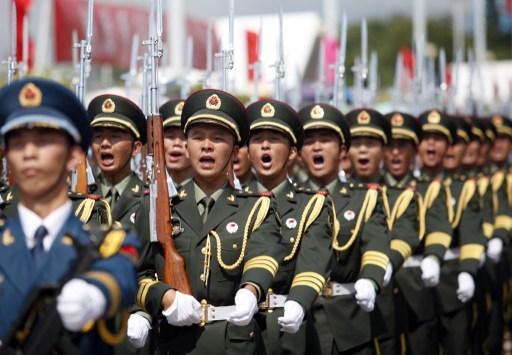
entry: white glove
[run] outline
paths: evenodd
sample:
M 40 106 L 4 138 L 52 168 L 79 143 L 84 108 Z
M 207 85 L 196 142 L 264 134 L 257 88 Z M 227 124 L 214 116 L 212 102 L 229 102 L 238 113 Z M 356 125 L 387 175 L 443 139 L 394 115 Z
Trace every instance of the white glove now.
M 297 333 L 303 321 L 305 315 L 303 307 L 297 302 L 292 300 L 287 300 L 284 305 L 284 315 L 278 318 L 278 323 L 281 327 L 281 331 L 293 334 Z
M 386 286 L 390 284 L 393 274 L 393 266 L 390 264 L 392 263 L 388 263 L 383 280 L 383 285 Z
M 457 297 L 462 303 L 466 303 L 468 301 L 473 297 L 475 289 L 475 285 L 473 277 L 469 273 L 465 272 L 458 273 L 458 282 Z
M 426 287 L 435 287 L 439 283 L 440 273 L 440 263 L 437 257 L 432 255 L 424 257 L 420 266 L 422 273 L 421 277 Z
M 69 330 L 75 332 L 81 330 L 87 322 L 99 319 L 105 311 L 106 305 L 106 300 L 103 294 L 99 288 L 81 279 L 72 279 L 64 285 L 61 292 L 57 298 L 57 310 L 62 320 L 64 327 Z
M 253 293 L 246 289 L 243 288 L 238 290 L 235 296 L 235 310 L 229 316 L 228 321 L 238 326 L 244 326 L 249 324 L 258 309 L 257 300 Z
M 193 324 L 199 323 L 201 316 L 201 305 L 193 296 L 189 295 L 176 291 L 175 299 L 171 306 L 170 306 L 161 313 L 166 317 L 168 324 L 176 326 L 189 326 Z
M 488 242 L 487 249 L 487 255 L 493 262 L 497 263 L 500 261 L 501 255 L 503 248 L 503 243 L 502 239 L 498 238 L 493 238 Z
M 134 347 L 138 349 L 143 347 L 146 343 L 151 327 L 149 320 L 147 318 L 136 313 L 132 313 L 129 317 L 127 325 L 127 337 L 129 341 Z
M 372 312 L 374 308 L 376 296 L 376 289 L 373 281 L 364 278 L 356 281 L 354 286 L 356 291 L 355 295 L 356 301 L 360 308 L 367 312 Z

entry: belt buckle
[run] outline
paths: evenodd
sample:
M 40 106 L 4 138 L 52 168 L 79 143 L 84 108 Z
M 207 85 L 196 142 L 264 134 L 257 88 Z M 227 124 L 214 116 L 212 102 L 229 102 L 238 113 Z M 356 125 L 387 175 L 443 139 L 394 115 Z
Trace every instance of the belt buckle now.
M 322 292 L 322 296 L 328 298 L 332 298 L 333 296 L 333 288 L 331 283 L 330 282 L 325 284 L 323 289 Z
M 272 313 L 273 311 L 272 302 L 271 304 L 271 299 L 273 295 L 273 290 L 270 288 L 269 288 L 267 293 L 266 298 L 262 306 L 261 305 L 262 310 L 266 310 L 268 313 Z
M 203 327 L 208 323 L 208 304 L 206 300 L 204 299 L 202 300 L 201 301 L 201 315 L 200 326 Z

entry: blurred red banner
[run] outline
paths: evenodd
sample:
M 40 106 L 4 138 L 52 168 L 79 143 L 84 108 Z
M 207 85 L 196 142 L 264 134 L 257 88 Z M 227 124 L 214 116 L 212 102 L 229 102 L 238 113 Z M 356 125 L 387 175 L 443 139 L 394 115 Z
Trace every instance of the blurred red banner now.
M 138 34 L 141 41 L 148 37 L 148 8 L 137 6 L 99 3 L 95 2 L 94 7 L 93 23 L 92 56 L 93 63 L 102 64 L 109 64 L 124 69 L 129 68 L 132 39 L 133 35 Z M 55 58 L 57 62 L 72 62 L 72 32 L 77 30 L 79 40 L 85 38 L 87 19 L 87 0 L 54 0 L 55 50 Z M 206 43 L 207 23 L 191 18 L 186 18 L 186 34 L 192 36 L 194 43 L 194 55 L 193 68 L 204 69 L 206 65 Z M 166 43 L 166 22 L 164 18 L 164 28 L 163 39 Z M 214 51 L 218 51 L 218 41 L 214 41 L 213 47 Z M 168 56 L 168 48 L 164 47 L 164 55 Z M 146 48 L 139 48 L 139 53 L 143 53 Z

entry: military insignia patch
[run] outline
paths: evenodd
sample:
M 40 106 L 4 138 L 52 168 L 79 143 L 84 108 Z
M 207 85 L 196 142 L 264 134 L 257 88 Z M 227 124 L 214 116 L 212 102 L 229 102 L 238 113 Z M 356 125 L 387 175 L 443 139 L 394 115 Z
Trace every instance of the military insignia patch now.
M 116 106 L 113 100 L 109 98 L 105 100 L 102 105 L 102 112 L 107 113 L 113 113 L 115 110 Z
M 12 245 L 13 244 L 15 240 L 10 230 L 8 229 L 6 229 L 3 234 L 2 239 L 2 241 L 3 245 L 8 246 Z
M 181 116 L 184 105 L 184 102 L 179 102 L 175 107 L 174 113 L 176 114 L 174 115 Z
M 398 114 L 393 115 L 391 119 L 391 122 L 393 126 L 402 126 L 404 122 L 404 119 L 402 115 L 397 113 Z
M 6 197 L 6 201 L 8 201 L 8 202 L 12 200 L 13 199 L 13 195 L 11 191 L 9 191 Z
M 340 193 L 343 194 L 347 194 L 347 190 L 344 186 L 341 190 L 340 188 Z
M 226 226 L 226 231 L 231 234 L 233 234 L 237 232 L 238 230 L 238 224 L 235 222 L 229 222 Z
M 134 193 L 138 193 L 140 190 L 139 185 L 134 185 L 136 186 L 132 187 L 131 191 Z
M 68 235 L 64 235 L 62 239 L 62 243 L 63 245 L 72 246 L 73 244 L 73 239 Z
M 271 103 L 267 103 L 261 108 L 261 112 L 260 112 L 262 117 L 267 118 L 274 117 L 275 113 L 275 109 L 273 105 Z
M 230 194 L 227 198 L 228 201 L 232 203 L 235 202 L 235 196 L 232 194 Z
M 370 122 L 370 116 L 367 111 L 362 111 L 358 114 L 357 119 L 358 124 L 369 124 Z
M 441 119 L 439 112 L 435 111 L 433 111 L 428 114 L 427 119 L 428 123 L 435 124 L 436 124 L 440 123 Z
M 179 219 L 173 218 L 172 219 L 172 232 L 173 236 L 176 236 L 180 234 L 184 231 L 184 229 L 181 224 L 181 222 Z
M 179 192 L 179 196 L 181 199 L 185 199 L 188 195 L 186 191 L 187 190 L 182 190 Z
M 293 191 L 291 191 L 285 196 L 289 199 L 293 199 L 294 198 L 294 194 Z
M 206 102 L 206 106 L 207 108 L 212 110 L 216 110 L 220 109 L 222 102 L 221 104 L 221 100 L 217 94 L 212 94 L 214 95 L 209 96 Z
M 285 224 L 288 229 L 292 229 L 296 228 L 297 224 L 297 220 L 293 218 L 288 218 L 285 222 Z
M 19 102 L 22 107 L 36 107 L 40 106 L 43 98 L 41 90 L 37 86 L 32 83 L 27 83 L 21 90 L 18 98 Z
M 349 221 L 353 220 L 355 217 L 355 212 L 351 210 L 346 210 L 348 211 L 345 211 L 343 215 L 346 220 Z
M 320 119 L 324 118 L 325 113 L 323 108 L 319 105 L 315 105 L 311 110 L 310 115 L 312 119 Z
M 135 223 L 136 212 L 133 212 L 130 216 L 129 218 L 132 224 L 136 224 Z

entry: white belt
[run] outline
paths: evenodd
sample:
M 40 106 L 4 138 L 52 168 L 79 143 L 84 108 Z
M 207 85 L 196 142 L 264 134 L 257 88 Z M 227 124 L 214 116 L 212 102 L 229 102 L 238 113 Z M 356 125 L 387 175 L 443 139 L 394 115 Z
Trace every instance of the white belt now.
M 205 324 L 210 323 L 217 321 L 222 321 L 228 319 L 231 313 L 235 311 L 235 305 L 225 306 L 214 306 L 207 304 L 204 299 L 201 303 L 201 320 L 200 325 L 204 326 Z
M 355 290 L 354 283 L 348 283 L 328 282 L 324 287 L 322 294 L 325 297 L 342 296 L 355 294 Z
M 283 308 L 284 304 L 287 299 L 288 295 L 286 295 L 274 294 L 271 289 L 268 290 L 265 302 L 263 302 L 259 304 L 259 308 L 262 310 L 268 310 L 276 308 Z
M 423 257 L 422 255 L 414 255 L 407 258 L 402 265 L 403 268 L 407 268 L 420 267 Z
M 454 248 L 450 249 L 447 249 L 445 253 L 444 258 L 445 261 L 458 259 L 460 255 L 460 248 Z

